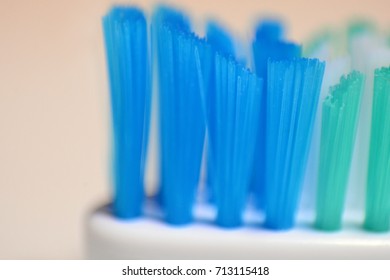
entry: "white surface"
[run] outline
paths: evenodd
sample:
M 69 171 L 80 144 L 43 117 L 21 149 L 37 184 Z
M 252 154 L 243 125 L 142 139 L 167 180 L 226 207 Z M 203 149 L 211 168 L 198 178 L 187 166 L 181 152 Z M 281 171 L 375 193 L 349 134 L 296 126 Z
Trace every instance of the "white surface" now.
M 83 225 L 89 209 L 101 201 L 107 201 L 110 189 L 108 182 L 108 95 L 100 19 L 112 1 L 104 0 L 63 1 L 59 0 L 1 0 L 0 5 L 0 259 L 21 258 L 61 258 L 83 258 Z M 239 1 L 217 0 L 179 1 L 167 1 L 178 3 L 197 19 L 212 15 L 226 23 L 230 23 L 233 30 L 241 31 L 247 29 L 255 15 L 273 13 L 284 19 L 289 26 L 289 36 L 299 41 L 325 25 L 338 25 L 353 15 L 363 15 L 373 18 L 382 26 L 389 25 L 388 13 L 390 2 L 386 0 L 361 0 L 357 6 L 355 1 L 321 0 L 245 0 Z M 148 7 L 152 0 L 119 1 L 122 2 L 140 3 L 142 7 Z
M 198 211 L 198 221 L 188 226 L 180 227 L 169 226 L 160 220 L 146 217 L 129 221 L 117 220 L 110 215 L 106 208 L 101 208 L 92 214 L 87 221 L 87 257 L 93 259 L 390 259 L 390 233 L 381 234 L 362 231 L 353 215 L 340 232 L 323 232 L 312 229 L 306 217 L 301 218 L 294 230 L 276 232 L 261 228 L 250 216 L 246 218 L 247 225 L 241 228 L 232 230 L 221 229 L 210 223 L 210 214 Z

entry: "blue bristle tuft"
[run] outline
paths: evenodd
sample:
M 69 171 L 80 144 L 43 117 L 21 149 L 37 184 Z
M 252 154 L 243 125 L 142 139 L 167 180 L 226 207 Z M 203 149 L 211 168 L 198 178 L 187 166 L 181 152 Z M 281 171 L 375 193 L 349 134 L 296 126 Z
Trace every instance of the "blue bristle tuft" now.
M 207 27 L 206 38 L 208 45 L 203 44 L 200 49 L 209 54 L 209 58 L 202 61 L 203 69 L 202 77 L 207 79 L 204 83 L 208 101 L 206 105 L 208 114 L 214 114 L 215 107 L 213 103 L 217 102 L 213 99 L 216 95 L 211 93 L 215 90 L 215 75 L 214 67 L 214 61 L 215 53 L 218 52 L 226 56 L 230 56 L 234 57 L 235 53 L 233 40 L 229 33 L 214 21 L 209 21 Z M 206 164 L 206 180 L 205 188 L 206 196 L 209 202 L 215 202 L 214 178 L 213 177 L 214 173 L 212 159 L 207 146 L 206 157 L 207 157 Z M 216 125 L 213 121 L 213 119 L 209 119 L 207 125 L 209 126 L 208 133 L 215 133 L 216 129 Z M 207 137 L 209 143 L 211 139 L 215 139 L 214 135 Z M 206 66 L 207 70 L 204 70 Z M 210 146 L 210 143 L 206 144 Z
M 257 40 L 281 40 L 284 36 L 284 27 L 283 23 L 276 19 L 266 19 L 268 20 L 263 20 L 258 23 L 256 27 L 255 34 L 256 41 Z
M 146 20 L 143 14 L 139 9 L 120 6 L 111 9 L 103 19 L 103 25 L 109 76 L 113 126 L 113 150 L 114 184 L 113 211 L 118 218 L 132 218 L 141 214 L 144 197 L 143 177 L 144 173 L 144 166 L 149 127 L 150 103 L 150 80 L 148 56 Z
M 188 16 L 180 11 L 173 8 L 162 5 L 158 6 L 157 6 L 153 14 L 153 19 L 152 28 L 156 28 L 160 25 L 163 24 L 182 32 L 190 32 L 191 30 L 191 24 Z
M 252 45 L 256 74 L 264 80 L 263 88 L 265 92 L 265 100 L 262 104 L 259 120 L 259 129 L 256 138 L 256 143 L 254 165 L 251 182 L 251 189 L 254 194 L 254 200 L 258 208 L 263 209 L 265 206 L 265 196 L 266 176 L 265 172 L 266 168 L 265 163 L 266 141 L 266 106 L 267 102 L 266 100 L 268 95 L 267 90 L 267 64 L 269 59 L 280 60 L 298 58 L 301 56 L 301 46 L 288 42 L 282 40 L 283 30 L 281 23 L 274 21 L 264 21 L 258 26 L 256 34 L 256 38 Z
M 207 29 L 206 34 L 207 41 L 212 47 L 214 49 L 224 55 L 229 56 L 235 56 L 235 53 L 234 42 L 230 34 L 224 28 L 214 21 L 209 21 L 207 25 Z
M 265 213 L 266 217 L 265 226 L 274 229 L 287 229 L 293 226 L 297 209 L 308 152 L 312 131 L 325 65 L 317 59 L 301 59 L 279 61 L 270 61 L 268 65 L 267 133 L 267 141 L 266 160 L 267 165 L 266 180 L 267 180 Z
M 158 64 L 159 60 L 158 55 L 158 32 L 159 28 L 163 25 L 187 33 L 191 31 L 191 24 L 188 16 L 182 12 L 174 8 L 168 6 L 162 5 L 158 5 L 154 10 L 152 17 L 151 31 L 152 39 L 152 49 L 153 63 L 152 67 L 156 74 L 157 72 L 156 79 L 158 81 L 161 75 Z M 155 197 L 157 202 L 162 206 L 164 203 L 162 195 L 163 191 L 163 179 L 161 179 L 159 189 Z M 157 82 L 158 86 L 161 83 Z M 163 176 L 162 171 L 160 175 Z
M 267 63 L 270 58 L 274 60 L 283 60 L 295 58 L 299 58 L 301 55 L 301 46 L 295 44 L 290 42 L 283 41 L 261 40 L 256 40 L 253 44 L 253 48 L 255 67 L 256 73 L 261 77 L 267 77 Z
M 217 209 L 217 225 L 224 227 L 235 227 L 242 224 L 242 214 L 246 204 L 250 177 L 252 169 L 253 152 L 255 144 L 255 137 L 258 126 L 258 118 L 262 96 L 262 81 L 231 58 L 227 58 L 217 53 L 215 56 L 214 75 L 215 88 L 206 93 L 207 104 L 210 109 L 207 113 L 209 148 L 213 173 L 213 185 L 216 196 L 215 200 Z
M 155 20 L 153 28 L 156 33 L 159 80 L 159 97 L 161 168 L 161 187 L 160 194 L 167 223 L 179 225 L 186 224 L 192 221 L 192 210 L 199 178 L 205 132 L 205 122 L 200 93 L 200 85 L 197 68 L 200 62 L 195 54 L 195 47 L 202 42 L 185 27 L 186 17 L 180 14 L 165 10 L 159 10 L 158 13 L 162 13 L 159 20 Z

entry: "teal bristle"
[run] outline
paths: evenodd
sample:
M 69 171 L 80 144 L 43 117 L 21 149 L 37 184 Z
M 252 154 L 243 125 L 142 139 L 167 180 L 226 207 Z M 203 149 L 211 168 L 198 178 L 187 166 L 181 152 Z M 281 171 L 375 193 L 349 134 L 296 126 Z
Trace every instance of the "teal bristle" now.
M 112 109 L 113 141 L 114 192 L 113 199 L 113 213 L 120 218 L 132 218 L 141 214 L 144 197 L 144 188 L 143 183 L 145 158 L 149 127 L 150 103 L 150 78 L 148 58 L 147 35 L 146 21 L 142 12 L 138 9 L 121 6 L 117 6 L 111 9 L 103 19 L 103 25 L 107 59 Z
M 325 64 L 316 59 L 306 59 L 305 58 L 281 61 L 270 61 L 268 65 L 267 108 L 267 124 L 266 179 L 265 227 L 273 229 L 287 229 L 293 227 L 297 210 L 311 137 L 324 70 Z
M 197 73 L 198 58 L 195 54 L 196 45 L 202 42 L 195 35 L 188 30 L 185 17 L 169 10 L 157 10 L 156 20 L 153 27 L 156 37 L 159 79 L 159 109 L 161 164 L 161 195 L 166 222 L 173 224 L 186 224 L 193 220 L 192 211 L 199 179 L 205 131 L 205 123 L 200 94 L 200 84 Z
M 367 230 L 379 232 L 390 231 L 390 116 L 389 112 L 390 108 L 390 66 L 375 70 L 373 104 L 372 109 L 371 134 L 369 156 L 368 173 L 366 195 L 366 210 L 364 226 Z
M 345 198 L 356 132 L 361 98 L 364 84 L 364 75 L 358 72 L 353 72 L 346 76 L 342 77 L 339 84 L 331 88 L 329 94 L 323 102 L 321 139 L 320 146 L 319 173 L 317 187 L 317 205 L 315 226 L 320 229 L 325 230 L 340 230 L 342 223 L 342 215 L 344 211 Z
M 364 34 L 371 34 L 376 32 L 376 27 L 374 23 L 368 20 L 364 19 L 356 19 L 352 21 L 351 21 L 347 27 L 347 40 L 349 41 L 355 37 Z
M 234 227 L 242 225 L 242 215 L 246 204 L 249 187 L 256 133 L 258 128 L 258 118 L 262 96 L 262 81 L 231 58 L 226 57 L 217 53 L 215 57 L 215 89 L 207 93 L 206 100 L 212 103 L 207 106 L 212 107 L 207 116 L 207 123 L 215 124 L 215 128 L 209 126 L 208 130 L 216 129 L 209 134 L 210 142 L 209 151 L 213 166 L 214 189 L 216 193 L 217 225 L 224 227 Z
M 260 208 L 265 208 L 265 196 L 266 176 L 265 172 L 266 168 L 265 159 L 266 145 L 265 141 L 266 137 L 266 108 L 268 92 L 267 91 L 267 64 L 270 59 L 279 60 L 297 58 L 301 57 L 301 47 L 293 43 L 283 41 L 283 27 L 281 23 L 275 20 L 273 21 L 264 21 L 260 23 L 256 30 L 256 38 L 252 45 L 253 54 L 256 74 L 264 80 L 263 89 L 264 93 L 264 102 L 262 102 L 259 118 L 259 126 L 258 133 L 256 137 L 256 143 L 254 165 L 251 182 L 251 188 L 253 191 L 256 205 Z

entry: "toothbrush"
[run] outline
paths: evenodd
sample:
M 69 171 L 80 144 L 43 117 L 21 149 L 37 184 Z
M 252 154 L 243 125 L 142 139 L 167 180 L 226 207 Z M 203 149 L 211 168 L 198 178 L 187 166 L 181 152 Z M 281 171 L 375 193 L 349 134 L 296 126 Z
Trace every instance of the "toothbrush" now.
M 387 234 L 378 235 L 344 226 L 338 233 L 332 234 L 314 229 L 310 219 L 301 216 L 298 208 L 310 146 L 311 135 L 316 123 L 317 105 L 323 90 L 322 82 L 326 65 L 317 59 L 300 58 L 295 50 L 291 58 L 278 53 L 263 62 L 267 70 L 262 77 L 253 73 L 231 55 L 222 52 L 216 43 L 198 37 L 192 32 L 189 19 L 179 12 L 166 7 L 160 7 L 153 16 L 152 36 L 156 47 L 158 72 L 161 155 L 161 184 L 157 199 L 147 199 L 144 205 L 141 217 L 125 220 L 115 210 L 115 194 L 114 204 L 100 209 L 90 216 L 88 227 L 88 256 L 92 258 L 190 258 L 234 259 L 243 258 L 390 258 L 390 239 Z M 342 79 L 340 85 L 325 94 L 330 98 L 338 96 L 353 107 L 351 129 L 345 132 L 337 128 L 338 123 L 327 123 L 336 128 L 336 133 L 346 133 L 344 151 L 350 154 L 353 144 L 354 129 L 358 120 L 359 94 L 353 95 L 355 88 L 363 88 L 362 75 L 353 73 L 345 79 L 354 87 L 345 86 L 346 81 Z M 205 136 L 209 144 L 209 154 L 213 182 L 214 202 L 203 204 L 196 201 L 196 196 Z M 265 129 L 266 145 L 265 159 L 266 173 L 263 189 L 263 197 L 251 186 L 256 154 L 253 152 L 258 144 L 257 133 L 260 128 Z M 374 96 L 381 96 L 384 105 L 389 91 L 387 69 L 377 73 Z M 148 127 L 143 125 L 141 130 L 131 132 L 145 144 Z M 148 123 L 149 116 L 148 97 L 140 118 L 143 124 Z M 372 125 L 374 131 L 387 131 L 388 120 Z M 263 203 L 253 208 L 246 201 L 250 195 Z M 120 71 L 107 54 L 111 80 L 111 72 Z M 386 158 L 388 147 L 384 144 L 379 146 L 383 154 L 382 162 Z M 372 217 L 368 209 L 365 227 L 370 229 Z M 376 170 L 377 159 L 370 156 L 370 169 Z M 383 110 L 372 108 L 380 118 L 384 118 Z M 143 160 L 139 160 L 135 169 L 143 171 Z M 114 21 L 124 17 L 119 13 L 111 14 Z M 386 201 L 377 212 L 386 214 Z M 265 115 L 266 127 L 260 125 L 261 114 Z M 140 184 L 133 186 L 130 180 L 126 187 L 131 189 L 138 188 Z M 379 189 L 386 190 L 386 184 L 376 184 Z M 382 198 L 373 196 L 373 206 Z M 123 7 L 125 15 L 134 8 Z M 387 230 L 387 225 L 382 220 L 378 224 Z M 328 147 L 337 148 L 336 144 L 329 142 Z M 384 167 L 381 178 L 387 179 Z M 339 107 L 335 115 L 342 119 L 340 113 Z M 135 67 L 133 60 L 127 67 Z M 296 44 L 291 49 L 301 50 Z M 324 191 L 330 191 L 325 183 Z M 145 90 L 145 97 L 151 93 Z M 328 214 L 324 206 L 323 213 Z M 378 192 L 371 187 L 371 192 Z M 129 25 L 130 29 L 137 25 Z

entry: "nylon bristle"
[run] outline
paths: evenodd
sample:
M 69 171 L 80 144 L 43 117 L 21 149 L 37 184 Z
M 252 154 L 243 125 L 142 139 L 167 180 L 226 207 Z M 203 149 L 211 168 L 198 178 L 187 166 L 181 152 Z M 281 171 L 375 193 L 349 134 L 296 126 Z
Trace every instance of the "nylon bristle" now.
M 259 118 L 259 128 L 256 137 L 256 143 L 254 161 L 254 168 L 252 172 L 251 185 L 251 189 L 253 192 L 255 204 L 258 208 L 263 209 L 265 205 L 266 171 L 266 164 L 265 160 L 266 156 L 266 130 L 267 118 L 266 114 L 267 100 L 269 94 L 267 90 L 267 66 L 270 59 L 278 60 L 287 59 L 299 58 L 301 54 L 301 47 L 293 43 L 285 41 L 281 38 L 283 34 L 283 26 L 278 21 L 264 21 L 259 24 L 256 33 L 256 38 L 252 45 L 256 74 L 263 79 L 264 102 L 262 102 Z
M 342 77 L 339 84 L 331 88 L 329 94 L 323 103 L 322 118 L 322 127 L 321 134 L 319 167 L 317 189 L 317 194 L 316 227 L 325 230 L 337 230 L 341 228 L 343 214 L 348 180 L 356 132 L 361 97 L 364 84 L 364 76 L 358 72 L 352 72 L 350 75 Z
M 199 179 L 205 131 L 205 124 L 200 93 L 200 83 L 197 74 L 197 67 L 199 63 L 195 54 L 195 46 L 201 42 L 194 34 L 188 31 L 185 17 L 169 11 L 159 10 L 162 14 L 157 16 L 154 27 L 156 33 L 159 81 L 159 108 L 161 164 L 161 196 L 166 222 L 173 224 L 185 224 L 192 221 L 192 210 Z
M 123 7 L 119 6 L 112 9 L 103 19 L 104 35 L 106 47 L 111 99 L 113 128 L 113 152 L 114 186 L 113 213 L 120 218 L 132 218 L 141 214 L 144 197 L 144 188 L 143 183 L 145 158 L 149 127 L 150 101 L 150 87 L 146 21 L 142 12 L 135 8 Z
M 371 127 L 371 134 L 369 158 L 367 186 L 366 195 L 366 213 L 364 227 L 371 231 L 388 231 L 390 228 L 390 142 L 390 117 L 389 113 L 390 105 L 390 67 L 385 68 L 376 69 L 374 80 L 374 88 L 373 105 Z
M 284 61 L 271 61 L 268 65 L 268 88 L 267 111 L 267 171 L 266 176 L 267 180 L 265 214 L 266 218 L 265 227 L 275 229 L 287 229 L 293 227 L 302 185 L 302 181 L 305 169 L 311 136 L 325 65 L 316 59 L 296 59 Z
M 227 58 L 222 55 L 216 54 L 214 71 L 215 83 L 215 88 L 207 93 L 206 100 L 210 103 L 208 107 L 213 107 L 208 111 L 207 122 L 215 125 L 214 132 L 208 134 L 210 139 L 209 148 L 213 173 L 213 183 L 217 213 L 217 225 L 224 227 L 235 227 L 242 224 L 242 215 L 246 205 L 253 160 L 253 153 L 255 145 L 255 138 L 258 127 L 258 117 L 262 100 L 262 81 L 232 59 Z

